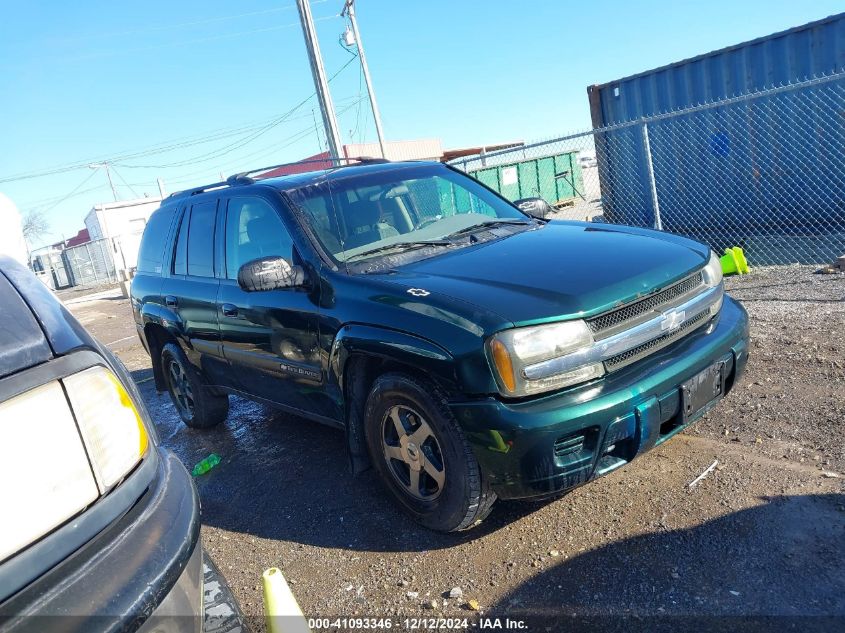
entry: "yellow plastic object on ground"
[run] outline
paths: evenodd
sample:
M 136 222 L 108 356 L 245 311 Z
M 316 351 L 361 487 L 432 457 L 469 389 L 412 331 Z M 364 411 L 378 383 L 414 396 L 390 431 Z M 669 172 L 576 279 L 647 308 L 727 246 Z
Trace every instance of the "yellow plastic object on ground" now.
M 280 569 L 273 567 L 264 571 L 262 577 L 266 627 L 269 633 L 311 633 L 307 622 Z
M 742 248 L 739 247 L 725 248 L 725 254 L 720 259 L 722 270 L 724 275 L 739 274 L 748 274 L 750 270 Z

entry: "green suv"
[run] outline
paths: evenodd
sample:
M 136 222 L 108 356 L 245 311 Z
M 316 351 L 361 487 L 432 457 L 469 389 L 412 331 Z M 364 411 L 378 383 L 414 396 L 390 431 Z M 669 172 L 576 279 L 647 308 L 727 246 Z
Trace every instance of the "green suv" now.
M 469 176 L 439 163 L 369 161 L 337 168 L 263 179 L 242 173 L 223 182 L 171 195 L 148 220 L 130 293 L 139 336 L 152 358 L 156 389 L 169 392 L 182 420 L 191 427 L 212 427 L 228 416 L 228 393 L 251 398 L 344 430 L 353 473 L 374 466 L 391 497 L 421 524 L 440 531 L 464 530 L 485 518 L 496 499 L 554 496 L 624 465 L 693 422 L 730 390 L 748 360 L 748 319 L 743 307 L 724 295 L 720 262 L 708 246 L 671 234 L 608 224 L 553 221 L 531 216 Z M 542 208 L 535 200 L 522 208 Z

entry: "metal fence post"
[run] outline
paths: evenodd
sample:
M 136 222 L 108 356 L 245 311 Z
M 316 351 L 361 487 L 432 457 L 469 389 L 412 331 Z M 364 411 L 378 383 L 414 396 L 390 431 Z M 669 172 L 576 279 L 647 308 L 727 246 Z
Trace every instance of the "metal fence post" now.
M 89 243 L 85 244 L 86 253 L 88 257 L 88 260 L 91 264 L 94 277 L 95 281 L 99 282 L 99 277 L 96 270 L 96 265 L 92 257 L 91 252 L 89 247 Z
M 652 201 L 652 205 L 654 218 L 654 228 L 658 230 L 663 230 L 662 222 L 660 212 L 652 159 L 647 122 L 643 121 L 642 126 L 642 134 L 644 151 Z

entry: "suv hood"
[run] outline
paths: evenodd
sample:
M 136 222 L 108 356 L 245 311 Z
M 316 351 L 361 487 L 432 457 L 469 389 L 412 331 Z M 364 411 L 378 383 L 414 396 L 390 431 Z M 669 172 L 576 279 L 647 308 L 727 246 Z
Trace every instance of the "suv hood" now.
M 395 268 L 388 274 L 374 276 L 392 282 L 447 296 L 488 310 L 518 326 L 555 319 L 589 317 L 652 292 L 683 278 L 707 264 L 710 247 L 681 237 L 646 229 L 593 223 L 551 222 L 534 230 L 523 231 L 506 238 L 483 243 Z

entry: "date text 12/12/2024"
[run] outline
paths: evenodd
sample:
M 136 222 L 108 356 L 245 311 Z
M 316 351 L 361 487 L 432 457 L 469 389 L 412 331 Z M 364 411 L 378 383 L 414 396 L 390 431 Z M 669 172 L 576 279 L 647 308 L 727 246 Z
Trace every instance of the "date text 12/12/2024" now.
M 379 630 L 388 630 L 397 629 L 423 631 L 434 630 L 465 630 L 469 629 L 484 630 L 528 630 L 527 625 L 524 620 L 518 619 L 494 617 L 482 617 L 476 622 L 466 618 L 446 618 L 424 617 L 405 618 L 395 621 L 390 618 L 354 618 L 313 618 L 308 621 L 309 628 L 313 631 L 339 631 L 372 629 Z

